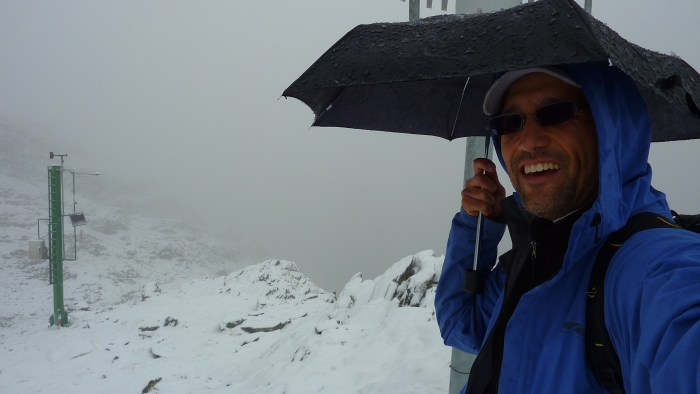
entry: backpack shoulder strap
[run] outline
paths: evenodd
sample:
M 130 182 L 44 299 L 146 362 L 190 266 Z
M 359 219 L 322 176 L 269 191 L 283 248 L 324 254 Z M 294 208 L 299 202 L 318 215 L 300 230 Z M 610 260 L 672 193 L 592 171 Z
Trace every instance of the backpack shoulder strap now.
M 625 226 L 610 235 L 597 256 L 591 275 L 587 294 L 588 298 L 586 314 L 586 358 L 598 382 L 612 394 L 624 394 L 624 392 L 620 362 L 613 345 L 605 324 L 604 301 L 604 283 L 609 264 L 617 250 L 626 241 L 637 232 L 649 229 L 660 228 L 680 228 L 671 220 L 655 213 L 641 213 L 629 219 Z

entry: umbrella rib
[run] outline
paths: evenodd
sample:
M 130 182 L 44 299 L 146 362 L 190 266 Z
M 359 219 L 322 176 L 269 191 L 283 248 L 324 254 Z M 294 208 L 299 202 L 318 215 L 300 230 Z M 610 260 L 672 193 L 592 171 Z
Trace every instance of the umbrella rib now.
M 462 103 L 465 92 L 470 79 L 470 77 L 468 77 L 463 89 L 459 104 L 458 110 L 455 119 L 450 135 L 450 139 L 451 141 L 455 130 L 459 115 L 461 108 Z

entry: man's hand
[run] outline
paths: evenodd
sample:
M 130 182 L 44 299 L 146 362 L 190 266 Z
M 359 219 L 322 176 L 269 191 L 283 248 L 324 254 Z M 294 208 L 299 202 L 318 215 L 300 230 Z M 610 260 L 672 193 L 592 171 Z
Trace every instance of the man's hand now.
M 505 197 L 505 189 L 500 183 L 497 176 L 495 164 L 490 160 L 483 158 L 477 158 L 473 163 L 475 176 L 466 182 L 464 190 L 461 191 L 462 199 L 462 206 L 467 213 L 472 216 L 477 216 L 478 212 L 482 212 L 485 217 L 496 221 L 500 220 L 503 212 L 500 203 Z

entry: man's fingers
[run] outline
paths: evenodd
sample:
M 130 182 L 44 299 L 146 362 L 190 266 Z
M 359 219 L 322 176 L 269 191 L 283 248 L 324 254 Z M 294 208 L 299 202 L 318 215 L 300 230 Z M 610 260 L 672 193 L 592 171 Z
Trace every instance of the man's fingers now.
M 499 184 L 496 182 L 490 177 L 486 174 L 477 173 L 474 177 L 467 181 L 465 185 L 465 189 L 475 188 L 487 190 L 491 193 L 495 193 L 498 189 Z
M 488 177 L 496 183 L 500 185 L 500 182 L 496 170 L 492 171 L 486 171 L 484 175 L 485 175 Z
M 496 165 L 490 160 L 483 158 L 474 160 L 473 165 L 475 175 L 465 183 L 465 187 L 462 193 L 462 206 L 469 215 L 476 216 L 479 212 L 483 213 L 486 217 L 491 217 L 498 220 L 502 213 L 500 206 L 500 201 L 505 197 L 505 191 L 503 187 L 500 183 L 496 171 Z
M 474 174 L 474 178 L 481 175 L 485 175 L 487 178 L 492 180 L 498 187 L 500 184 L 496 170 L 496 166 L 493 161 L 485 158 L 478 158 L 473 161 Z M 494 189 L 488 189 L 494 192 Z
M 486 216 L 490 216 L 493 211 L 493 205 L 481 200 L 479 200 L 468 195 L 464 195 L 462 199 L 462 205 L 465 211 L 468 214 L 472 216 L 477 216 L 480 211 Z
M 496 202 L 495 196 L 490 192 L 486 190 L 479 188 L 467 188 L 462 191 L 462 195 L 463 199 L 466 197 L 473 199 L 473 200 L 483 202 L 489 205 L 494 205 Z
M 484 171 L 489 172 L 496 172 L 496 167 L 494 163 L 490 160 L 485 158 L 478 158 L 473 161 L 474 173 L 476 174 L 480 173 Z
M 476 216 L 480 212 L 487 216 L 491 215 L 494 210 L 494 205 L 496 204 L 496 200 L 494 196 L 486 190 L 479 188 L 467 188 L 462 191 L 462 206 L 467 213 L 472 216 Z

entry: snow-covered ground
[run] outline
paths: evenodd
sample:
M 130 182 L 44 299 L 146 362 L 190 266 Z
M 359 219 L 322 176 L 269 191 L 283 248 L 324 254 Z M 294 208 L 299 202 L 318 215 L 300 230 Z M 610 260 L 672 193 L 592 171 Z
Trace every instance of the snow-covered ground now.
M 271 260 L 236 271 L 226 276 L 193 280 L 177 290 L 156 290 L 156 284 L 148 284 L 143 300 L 72 313 L 73 326 L 61 329 L 45 327 L 45 316 L 36 317 L 34 324 L 28 321 L 20 327 L 5 327 L 0 364 L 0 391 L 11 393 L 45 392 L 58 393 L 138 393 L 152 380 L 160 379 L 153 392 L 172 393 L 415 393 L 445 393 L 447 389 L 449 350 L 441 344 L 432 306 L 435 278 L 443 260 L 426 251 L 403 259 L 376 280 L 364 280 L 358 275 L 352 279 L 338 297 L 315 286 L 292 262 Z
M 80 196 L 80 209 L 86 212 L 88 222 L 78 243 L 78 260 L 65 262 L 65 295 L 71 325 L 61 328 L 47 326 L 52 307 L 52 287 L 48 282 L 48 261 L 28 259 L 28 240 L 37 238 L 36 220 L 47 215 L 44 172 L 35 177 L 28 173 L 25 148 L 33 144 L 0 128 L 0 290 L 0 393 L 138 393 L 142 392 L 181 393 L 446 393 L 448 388 L 450 350 L 442 344 L 434 315 L 433 298 L 443 259 L 429 250 L 402 259 L 373 281 L 356 274 L 338 296 L 317 287 L 295 263 L 277 259 L 251 265 L 242 251 L 206 235 L 204 231 L 181 221 L 160 219 L 125 212 L 118 208 Z

